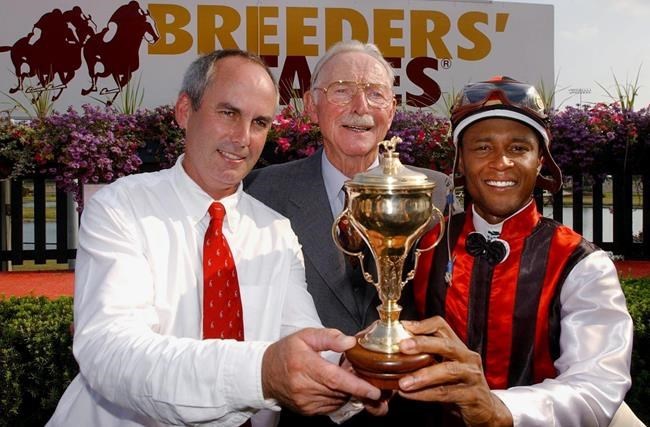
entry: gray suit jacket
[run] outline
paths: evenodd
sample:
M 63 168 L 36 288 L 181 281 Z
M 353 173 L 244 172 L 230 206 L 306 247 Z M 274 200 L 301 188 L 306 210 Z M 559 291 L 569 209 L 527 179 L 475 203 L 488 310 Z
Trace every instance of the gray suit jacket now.
M 322 148 L 308 158 L 255 170 L 244 180 L 245 191 L 288 218 L 302 246 L 305 262 L 308 289 L 313 298 L 319 315 L 324 326 L 336 328 L 349 335 L 353 335 L 379 317 L 375 308 L 379 303 L 375 288 L 364 281 L 358 267 L 354 268 L 332 241 L 331 228 L 334 221 L 327 197 L 321 170 Z M 436 183 L 434 194 L 434 205 L 442 210 L 445 205 L 447 190 L 451 184 L 447 175 L 427 169 L 413 168 L 425 174 Z M 401 319 L 414 318 L 415 313 L 410 292 L 412 286 L 406 285 L 400 303 L 404 308 Z

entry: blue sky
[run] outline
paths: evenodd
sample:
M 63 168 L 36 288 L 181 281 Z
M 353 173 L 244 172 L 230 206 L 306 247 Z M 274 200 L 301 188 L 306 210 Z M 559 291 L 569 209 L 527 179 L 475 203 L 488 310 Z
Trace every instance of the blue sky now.
M 612 94 L 616 95 L 615 78 L 623 85 L 634 83 L 639 72 L 639 92 L 635 104 L 635 110 L 650 105 L 650 0 L 512 0 L 521 3 L 553 4 L 555 17 L 555 73 L 560 91 L 556 96 L 563 106 L 579 103 L 579 95 L 569 93 L 570 89 L 589 89 L 590 93 L 582 95 L 582 103 L 610 100 L 599 84 L 603 86 Z

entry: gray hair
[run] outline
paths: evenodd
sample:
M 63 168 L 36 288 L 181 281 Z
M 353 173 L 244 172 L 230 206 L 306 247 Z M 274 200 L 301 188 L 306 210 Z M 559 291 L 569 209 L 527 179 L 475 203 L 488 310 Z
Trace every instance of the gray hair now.
M 332 46 L 321 58 L 317 63 L 312 74 L 310 84 L 312 88 L 316 87 L 315 85 L 318 80 L 321 71 L 325 64 L 334 57 L 339 54 L 350 52 L 360 52 L 375 58 L 384 68 L 387 74 L 391 88 L 394 80 L 394 72 L 392 67 L 384 58 L 378 47 L 374 44 L 370 43 L 363 43 L 357 40 L 350 40 L 348 41 L 341 41 Z
M 217 50 L 202 56 L 193 61 L 185 72 L 180 90 L 180 94 L 186 93 L 191 102 L 192 107 L 195 111 L 200 108 L 201 102 L 206 89 L 209 84 L 214 72 L 215 64 L 222 59 L 229 57 L 241 57 L 261 66 L 266 71 L 273 83 L 276 92 L 279 96 L 278 85 L 270 69 L 258 55 L 237 49 L 225 49 L 223 50 Z

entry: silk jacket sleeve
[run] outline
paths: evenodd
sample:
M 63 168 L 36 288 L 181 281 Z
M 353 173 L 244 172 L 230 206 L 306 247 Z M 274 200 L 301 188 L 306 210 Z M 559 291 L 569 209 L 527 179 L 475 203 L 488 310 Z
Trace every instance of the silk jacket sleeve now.
M 596 251 L 578 263 L 567 277 L 561 292 L 561 318 L 560 357 L 554 362 L 559 375 L 536 385 L 492 391 L 502 400 L 512 413 L 515 426 L 607 426 L 624 398 L 630 386 L 630 367 L 633 327 L 614 265 L 604 251 Z

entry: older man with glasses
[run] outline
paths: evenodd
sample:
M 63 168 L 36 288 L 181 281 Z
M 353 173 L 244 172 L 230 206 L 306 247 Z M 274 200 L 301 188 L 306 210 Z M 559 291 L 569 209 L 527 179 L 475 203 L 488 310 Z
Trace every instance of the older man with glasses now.
M 376 307 L 379 303 L 375 288 L 365 283 L 359 267 L 348 261 L 335 246 L 331 236 L 331 228 L 335 217 L 344 209 L 343 183 L 355 175 L 378 165 L 378 143 L 384 139 L 390 127 L 396 108 L 393 90 L 394 72 L 375 45 L 352 40 L 334 45 L 318 62 L 312 74 L 311 89 L 304 95 L 304 106 L 312 121 L 320 125 L 324 146 L 309 158 L 267 167 L 253 172 L 246 181 L 248 192 L 288 218 L 301 243 L 305 259 L 307 283 L 320 317 L 325 326 L 339 329 L 349 335 L 356 333 L 378 318 Z M 436 183 L 433 203 L 442 210 L 445 206 L 447 193 L 451 184 L 447 176 L 440 172 L 417 168 Z M 401 300 L 406 306 L 401 318 L 413 317 L 415 313 L 409 301 L 412 297 L 407 286 Z M 364 426 L 364 416 L 357 416 L 350 420 Z M 288 418 L 283 417 L 282 424 L 289 425 Z M 311 425 L 317 420 L 309 420 Z

